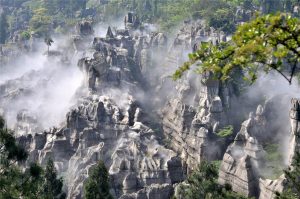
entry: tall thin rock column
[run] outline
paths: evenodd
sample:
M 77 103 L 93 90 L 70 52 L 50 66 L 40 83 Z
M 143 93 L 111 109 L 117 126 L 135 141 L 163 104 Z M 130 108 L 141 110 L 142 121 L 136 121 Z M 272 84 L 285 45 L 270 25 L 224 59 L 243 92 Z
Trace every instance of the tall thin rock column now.
M 291 133 L 289 155 L 289 163 L 291 163 L 294 155 L 296 151 L 300 152 L 300 99 L 295 99 L 294 97 L 291 101 L 292 104 L 290 112 L 291 124 Z

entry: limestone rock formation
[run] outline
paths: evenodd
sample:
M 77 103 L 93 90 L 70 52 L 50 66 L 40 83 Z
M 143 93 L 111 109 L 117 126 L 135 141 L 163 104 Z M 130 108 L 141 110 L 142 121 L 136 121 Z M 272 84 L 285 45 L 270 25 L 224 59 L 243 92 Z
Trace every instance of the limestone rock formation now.
M 219 184 L 230 184 L 233 190 L 247 196 L 253 196 L 257 198 L 264 199 L 275 198 L 275 192 L 280 192 L 285 189 L 286 180 L 283 174 L 279 177 L 273 180 L 269 179 L 266 173 L 270 173 L 278 165 L 282 171 L 284 167 L 279 166 L 282 160 L 277 160 L 277 165 L 271 167 L 267 166 L 269 160 L 267 159 L 268 153 L 264 150 L 264 146 L 267 151 L 267 144 L 271 143 L 273 138 L 277 136 L 276 133 L 284 134 L 284 132 L 276 132 L 273 125 L 277 123 L 272 120 L 272 114 L 271 109 L 275 109 L 274 105 L 277 106 L 271 99 L 263 106 L 259 105 L 256 110 L 256 114 L 250 113 L 249 119 L 243 123 L 240 131 L 236 136 L 234 141 L 228 148 L 223 158 L 219 173 Z M 298 148 L 299 142 L 295 135 L 300 131 L 296 128 L 299 121 L 297 116 L 298 112 L 298 100 L 294 99 L 292 101 L 292 106 L 290 116 L 292 127 L 290 143 L 290 153 L 284 155 L 291 157 Z M 274 130 L 271 133 L 267 130 Z
M 202 79 L 202 80 L 197 79 L 195 80 L 186 80 L 185 83 L 178 86 L 179 96 L 172 99 L 167 103 L 162 112 L 164 133 L 170 141 L 170 147 L 174 150 L 181 154 L 181 156 L 187 163 L 190 168 L 196 167 L 202 159 L 211 160 L 220 158 L 223 154 L 222 151 L 226 146 L 226 139 L 221 138 L 216 135 L 219 130 L 228 124 L 228 120 L 227 119 L 223 101 L 220 97 L 219 88 L 219 83 Z M 195 85 L 200 84 L 200 89 Z M 212 149 L 212 145 L 217 147 L 213 148 Z
M 300 151 L 300 131 L 299 126 L 300 116 L 299 118 L 300 107 L 299 100 L 297 99 L 292 99 L 291 104 L 292 102 L 291 112 L 290 110 L 291 126 L 291 136 L 290 145 L 291 143 L 289 154 L 289 162 L 291 163 L 292 160 L 294 155 L 295 151 Z
M 172 191 L 172 184 L 177 183 L 183 180 L 184 176 L 181 159 L 177 157 L 175 153 L 159 144 L 159 139 L 154 131 L 137 118 L 136 112 L 141 109 L 132 107 L 137 105 L 132 103 L 130 97 L 125 102 L 124 107 L 119 107 L 114 100 L 106 96 L 100 96 L 94 95 L 85 99 L 79 106 L 68 113 L 66 125 L 59 129 L 54 129 L 44 134 L 38 134 L 25 140 L 24 143 L 30 151 L 30 161 L 36 160 L 45 165 L 48 158 L 53 158 L 58 170 L 66 179 L 69 198 L 82 198 L 82 184 L 87 177 L 89 168 L 95 164 L 101 159 L 104 160 L 109 168 L 109 172 L 111 176 L 112 192 L 116 197 L 133 193 L 148 195 L 148 198 L 156 198 L 159 194 L 161 197 L 170 196 Z
M 202 21 L 191 22 L 187 20 L 172 42 L 164 33 L 145 28 L 139 29 L 142 23 L 134 13 L 128 13 L 124 20 L 125 29 L 108 28 L 106 36 L 91 38 L 94 32 L 91 23 L 87 21 L 80 22 L 77 27 L 77 35 L 71 36 L 72 45 L 59 50 L 61 57 L 78 57 L 77 66 L 80 70 L 84 79 L 73 93 L 75 98 L 64 119 L 54 127 L 43 129 L 39 119 L 45 104 L 37 106 L 36 111 L 32 112 L 24 108 L 17 111 L 16 116 L 15 128 L 18 141 L 30 152 L 28 162 L 34 161 L 44 165 L 49 158 L 53 159 L 58 172 L 64 179 L 66 192 L 69 198 L 83 198 L 83 186 L 92 166 L 100 160 L 104 161 L 110 173 L 111 194 L 116 198 L 129 199 L 164 199 L 171 198 L 178 184 L 185 180 L 187 175 L 203 160 L 222 160 L 219 175 L 219 184 L 230 184 L 234 191 L 261 199 L 268 199 L 274 196 L 275 191 L 283 191 L 285 184 L 284 175 L 272 180 L 263 175 L 268 170 L 272 170 L 267 163 L 268 149 L 267 142 L 278 135 L 281 130 L 276 119 L 279 114 L 272 109 L 278 105 L 271 100 L 258 106 L 255 113 L 250 113 L 249 117 L 241 126 L 240 131 L 226 137 L 219 136 L 220 130 L 232 124 L 232 103 L 235 98 L 234 89 L 232 83 L 217 81 L 210 72 L 195 76 L 190 72 L 175 84 L 169 77 L 175 68 L 184 62 L 187 53 L 196 50 L 201 42 L 211 42 L 215 44 L 228 39 L 225 34 L 205 25 Z M 48 92 L 41 92 L 52 81 L 62 78 L 50 79 L 57 74 L 55 67 L 70 67 L 71 63 L 59 62 L 45 75 L 43 70 L 34 70 L 8 81 L 0 82 L 0 115 L 8 114 L 13 102 L 17 102 L 17 110 L 22 100 L 39 92 L 43 93 L 41 100 L 51 97 Z M 300 106 L 299 100 L 293 100 L 290 114 L 292 129 L 290 154 L 291 159 L 295 150 L 300 150 L 299 131 L 298 127 Z M 247 17 L 249 13 L 240 10 L 238 14 Z M 71 48 L 72 56 L 63 50 Z M 53 59 L 58 56 L 46 58 Z

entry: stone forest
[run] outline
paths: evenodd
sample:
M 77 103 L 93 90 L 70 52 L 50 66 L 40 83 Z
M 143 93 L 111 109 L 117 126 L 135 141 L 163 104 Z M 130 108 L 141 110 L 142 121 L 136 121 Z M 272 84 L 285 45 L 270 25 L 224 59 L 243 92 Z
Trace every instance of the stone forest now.
M 294 0 L 112 0 L 0 0 L 0 199 L 78 199 L 82 198 L 91 199 L 244 199 L 248 198 L 267 199 L 300 199 L 300 81 L 300 1 Z

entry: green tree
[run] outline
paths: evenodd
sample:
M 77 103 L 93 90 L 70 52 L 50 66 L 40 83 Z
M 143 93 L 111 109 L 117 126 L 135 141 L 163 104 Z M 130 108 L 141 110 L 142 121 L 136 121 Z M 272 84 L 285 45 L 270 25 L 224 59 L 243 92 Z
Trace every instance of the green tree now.
M 107 170 L 103 161 L 99 161 L 99 162 L 95 167 L 90 170 L 89 176 L 84 185 L 84 198 L 87 199 L 111 199 L 113 198 L 110 193 L 109 190 L 110 189 L 109 184 L 109 175 Z
M 63 191 L 62 193 L 63 182 L 62 178 L 57 178 L 57 175 L 53 160 L 51 159 L 49 159 L 47 163 L 44 176 L 44 180 L 41 191 L 41 197 L 44 199 L 61 199 L 66 198 L 66 195 Z
M 56 13 L 58 9 L 58 5 L 56 1 L 54 0 L 42 0 L 43 7 L 47 10 L 47 14 L 49 15 L 53 15 L 56 14 Z
M 3 44 L 5 44 L 5 42 L 7 38 L 9 33 L 8 32 L 8 28 L 9 26 L 7 21 L 7 17 L 5 13 L 6 12 L 2 12 L 0 15 L 0 45 Z
M 191 65 L 197 63 L 198 66 L 197 71 L 201 73 L 212 73 L 214 77 L 223 80 L 227 80 L 232 78 L 237 70 L 243 71 L 243 79 L 253 82 L 256 80 L 258 72 L 261 71 L 269 72 L 271 70 L 275 70 L 280 74 L 291 84 L 300 58 L 300 36 L 300 23 L 299 19 L 291 17 L 289 14 L 281 14 L 279 13 L 275 15 L 260 16 L 251 21 L 240 26 L 233 36 L 231 41 L 221 43 L 217 46 L 210 43 L 202 43 L 200 46 L 198 51 L 189 55 L 190 61 L 187 62 L 177 70 L 173 76 L 176 79 L 181 77 L 185 71 L 189 70 Z
M 44 36 L 48 35 L 51 30 L 52 19 L 48 14 L 47 16 L 48 10 L 44 8 L 39 8 L 33 11 L 33 15 L 30 21 L 30 29 L 37 35 L 41 37 Z
M 31 163 L 28 168 L 23 171 L 23 167 L 20 167 L 19 164 L 24 165 L 23 163 L 27 160 L 28 155 L 24 148 L 17 144 L 12 132 L 5 128 L 5 124 L 4 119 L 0 117 L 0 198 L 11 199 L 17 199 L 21 198 L 28 199 L 62 199 L 67 196 L 62 191 L 63 182 L 61 178 L 57 178 L 56 169 L 55 171 L 53 160 L 48 160 L 46 168 L 44 173 L 43 169 L 39 165 L 35 163 Z
M 29 32 L 27 31 L 23 31 L 20 35 L 22 41 L 25 41 L 29 40 L 31 36 Z
M 53 41 L 51 37 L 46 37 L 44 40 L 44 41 L 47 46 L 47 52 L 49 55 L 50 47 L 54 41 Z
M 202 198 L 209 199 L 246 199 L 246 198 L 232 191 L 229 185 L 222 186 L 218 184 L 217 180 L 218 176 L 218 168 L 214 164 L 203 161 L 198 167 L 187 179 L 187 185 L 179 185 L 179 195 L 186 199 L 204 199 Z
M 17 144 L 12 132 L 5 128 L 5 124 L 4 119 L 0 117 L 0 198 L 11 199 L 17 199 L 21 197 L 26 199 L 30 199 L 39 198 L 38 193 L 38 189 L 41 178 L 42 169 L 36 164 L 31 164 L 29 168 L 24 172 L 22 170 L 18 165 L 26 160 L 28 155 L 24 148 Z

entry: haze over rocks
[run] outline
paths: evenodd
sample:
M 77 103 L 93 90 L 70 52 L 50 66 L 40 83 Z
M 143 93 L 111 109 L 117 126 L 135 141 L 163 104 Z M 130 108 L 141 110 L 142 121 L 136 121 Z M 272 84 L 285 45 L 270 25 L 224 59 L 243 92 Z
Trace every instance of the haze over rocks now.
M 295 150 L 299 150 L 299 132 L 298 126 L 300 105 L 297 99 L 292 100 L 290 119 L 288 115 L 289 107 L 285 106 L 293 96 L 284 94 L 257 98 L 248 103 L 244 102 L 247 92 L 238 96 L 236 85 L 230 81 L 226 83 L 213 79 L 212 74 L 195 75 L 192 71 L 175 83 L 170 77 L 176 68 L 186 60 L 187 53 L 195 50 L 200 42 L 211 42 L 216 43 L 227 40 L 228 36 L 204 25 L 203 21 L 186 22 L 174 39 L 161 32 L 153 32 L 151 25 L 145 26 L 134 13 L 128 13 L 124 20 L 124 27 L 115 29 L 108 27 L 105 37 L 94 36 L 92 24 L 87 20 L 77 24 L 77 34 L 65 39 L 66 43 L 55 47 L 44 56 L 32 54 L 31 58 L 23 72 L 16 74 L 21 64 L 15 63 L 16 69 L 8 69 L 7 75 L 8 79 L 0 79 L 0 114 L 4 115 L 14 129 L 19 142 L 25 146 L 30 154 L 28 162 L 36 161 L 43 165 L 49 158 L 53 159 L 59 174 L 63 177 L 68 198 L 83 198 L 83 184 L 88 176 L 89 171 L 99 160 L 103 160 L 109 171 L 111 182 L 111 192 L 115 198 L 130 199 L 160 199 L 171 198 L 177 185 L 184 181 L 189 173 L 202 161 L 220 160 L 219 184 L 229 183 L 234 191 L 261 199 L 273 198 L 275 191 L 284 190 L 285 179 L 283 175 L 275 176 L 271 173 L 265 176 L 265 168 L 272 170 L 267 163 L 268 153 L 267 139 L 276 145 L 282 145 L 280 137 L 291 138 L 283 140 L 287 148 L 275 148 L 283 159 L 276 163 L 284 169 L 290 162 Z M 234 126 L 232 134 L 226 137 L 219 136 L 219 132 L 230 125 Z M 291 120 L 291 130 L 280 126 L 288 127 Z M 284 118 L 281 122 L 276 118 Z M 255 91 L 250 89 L 247 94 Z

